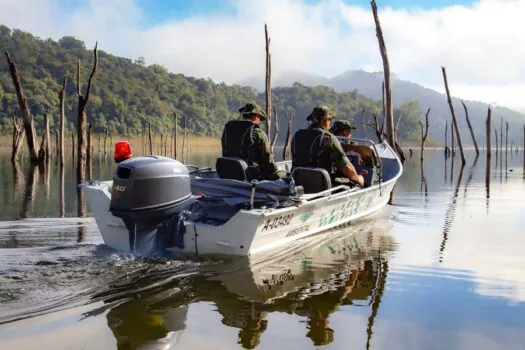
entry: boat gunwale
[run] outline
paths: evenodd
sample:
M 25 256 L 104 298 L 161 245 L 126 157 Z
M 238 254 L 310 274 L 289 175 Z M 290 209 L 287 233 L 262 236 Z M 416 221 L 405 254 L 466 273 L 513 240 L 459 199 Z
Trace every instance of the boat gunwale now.
M 403 166 L 395 151 L 386 142 L 385 144 L 391 151 L 395 158 L 388 158 L 391 159 L 395 159 L 399 165 L 399 170 L 393 177 L 386 181 L 375 184 L 369 187 L 353 191 L 346 191 L 324 196 L 310 200 L 303 200 L 299 203 L 290 207 L 278 208 L 254 209 L 241 209 L 227 221 L 225 223 L 229 221 L 241 213 L 247 215 L 265 217 L 279 213 L 283 213 L 289 211 L 296 210 L 307 204 L 316 204 L 323 201 L 339 199 L 339 198 L 346 197 L 350 198 L 359 194 L 367 193 L 379 189 L 383 186 L 387 186 L 391 183 L 397 181 L 402 174 L 403 170 Z M 351 189 L 353 188 L 347 187 Z

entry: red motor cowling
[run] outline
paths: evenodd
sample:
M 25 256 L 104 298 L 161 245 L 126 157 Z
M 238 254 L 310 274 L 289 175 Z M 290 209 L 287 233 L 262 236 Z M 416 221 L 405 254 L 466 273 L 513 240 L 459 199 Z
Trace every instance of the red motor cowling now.
M 119 163 L 132 157 L 131 147 L 129 142 L 127 141 L 119 141 L 115 144 L 114 159 L 115 163 Z

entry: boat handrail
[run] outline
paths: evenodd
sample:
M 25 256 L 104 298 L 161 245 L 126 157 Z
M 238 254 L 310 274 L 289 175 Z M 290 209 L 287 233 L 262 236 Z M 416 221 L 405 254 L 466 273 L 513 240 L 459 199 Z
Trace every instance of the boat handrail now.
M 345 190 L 345 192 L 352 192 L 357 190 L 357 187 L 351 187 L 344 185 L 338 185 L 338 186 L 319 192 L 312 194 L 303 195 L 302 197 L 307 201 L 310 201 L 314 199 L 328 195 L 329 195 L 330 198 L 334 191 Z
M 380 170 L 378 173 L 378 179 L 381 184 L 382 181 L 382 168 L 383 170 L 381 158 L 377 149 L 376 144 L 375 142 L 370 139 L 366 139 L 349 137 L 342 136 L 338 136 L 336 137 L 340 140 L 347 140 L 360 142 L 369 144 L 371 145 L 377 161 L 378 162 L 378 166 Z

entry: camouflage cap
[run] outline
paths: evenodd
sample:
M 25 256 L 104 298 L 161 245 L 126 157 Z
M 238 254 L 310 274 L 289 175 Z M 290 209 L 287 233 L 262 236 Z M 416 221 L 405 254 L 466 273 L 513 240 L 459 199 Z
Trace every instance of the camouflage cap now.
M 353 126 L 351 124 L 348 120 L 338 120 L 334 122 L 334 123 L 330 130 L 330 131 L 332 134 L 336 134 L 346 129 L 356 130 L 357 129 Z
M 259 115 L 262 120 L 266 120 L 266 114 L 265 112 L 260 106 L 253 102 L 250 102 L 245 105 L 239 109 L 239 111 L 243 117 L 249 117 L 252 115 Z
M 314 108 L 307 118 L 308 121 L 317 122 L 319 122 L 324 119 L 330 119 L 334 117 L 336 112 L 329 107 L 325 105 L 320 105 L 315 107 Z

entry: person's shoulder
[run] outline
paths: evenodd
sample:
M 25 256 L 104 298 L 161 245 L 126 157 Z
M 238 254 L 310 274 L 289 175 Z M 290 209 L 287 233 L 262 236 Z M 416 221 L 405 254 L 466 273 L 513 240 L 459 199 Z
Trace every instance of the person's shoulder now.
M 263 129 L 257 126 L 253 128 L 253 132 L 254 136 L 255 137 L 262 140 L 266 140 L 267 138 L 267 136 Z
M 339 139 L 335 135 L 330 132 L 327 131 L 326 134 L 330 136 L 331 142 L 335 144 L 335 143 L 340 144 L 340 143 Z

